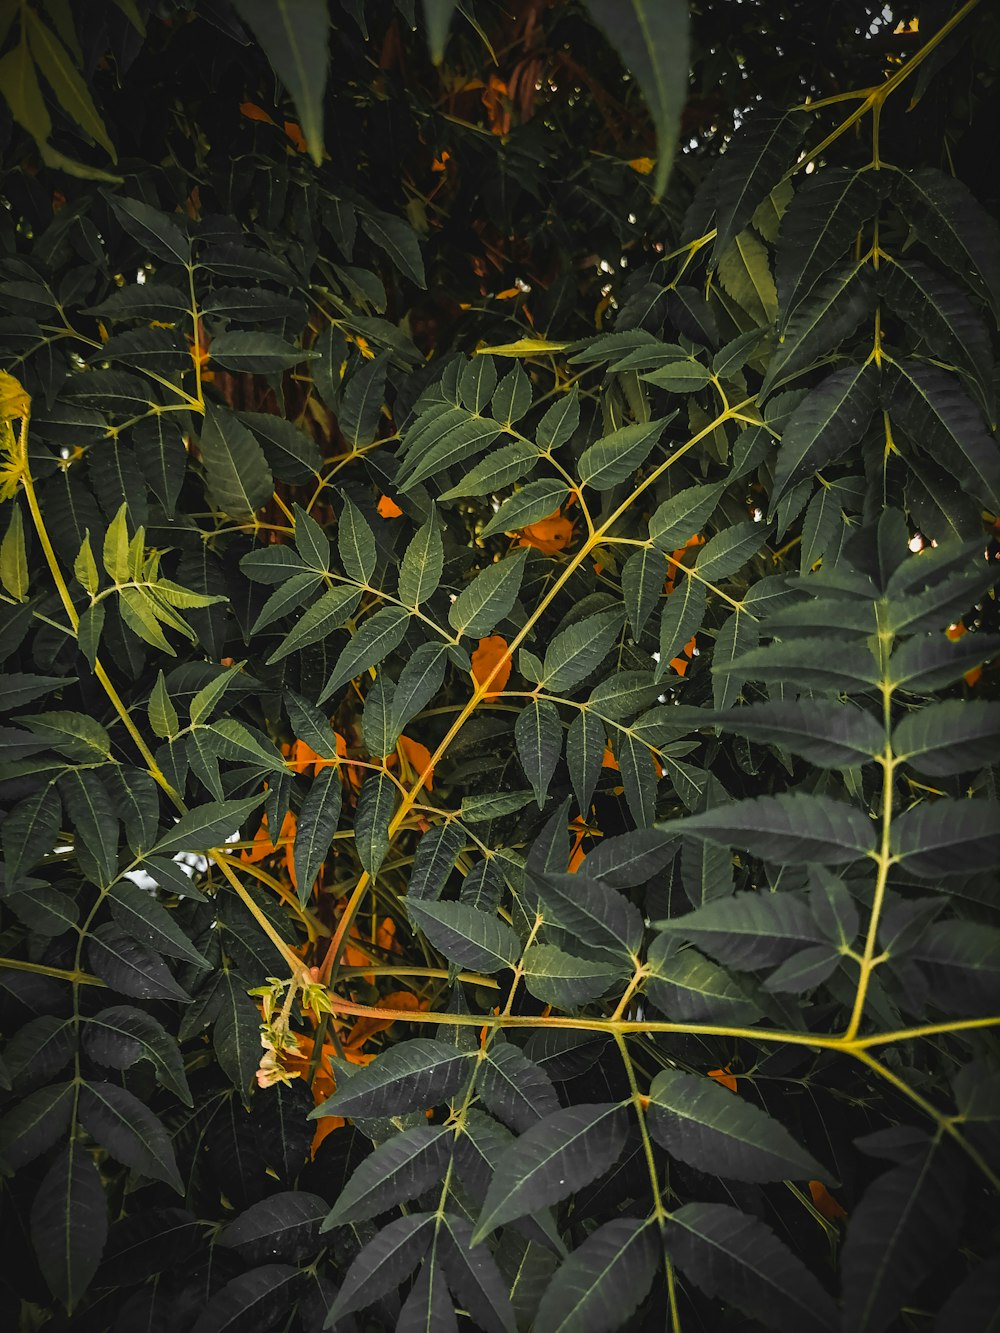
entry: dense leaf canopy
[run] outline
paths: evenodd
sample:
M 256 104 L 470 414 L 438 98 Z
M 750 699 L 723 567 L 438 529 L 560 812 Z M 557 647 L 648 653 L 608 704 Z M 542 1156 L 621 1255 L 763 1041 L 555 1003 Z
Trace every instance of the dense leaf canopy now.
M 0 939 L 0 1312 L 9 1328 L 87 1333 L 360 1330 L 603 1333 L 615 1330 L 987 1330 L 999 1309 L 1000 903 L 997 339 L 1000 269 L 995 134 L 1000 108 L 1000 12 L 986 1 L 695 4 L 656 0 L 0 0 L 0 684 L 2 688 Z

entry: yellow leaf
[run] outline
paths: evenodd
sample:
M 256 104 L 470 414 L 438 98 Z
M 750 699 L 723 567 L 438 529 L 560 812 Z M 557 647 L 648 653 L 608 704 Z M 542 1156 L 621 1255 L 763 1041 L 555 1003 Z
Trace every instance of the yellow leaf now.
M 647 175 L 651 173 L 656 165 L 655 160 L 647 156 L 642 156 L 629 161 L 628 166 L 633 170 L 640 174 Z
M 0 419 L 9 420 L 28 417 L 30 412 L 30 397 L 19 381 L 6 372 L 0 371 Z
M 526 357 L 541 354 L 552 353 L 564 350 L 571 344 L 563 342 L 551 342 L 545 339 L 529 338 L 523 338 L 518 341 L 506 344 L 477 348 L 477 354 L 491 354 L 512 357 Z

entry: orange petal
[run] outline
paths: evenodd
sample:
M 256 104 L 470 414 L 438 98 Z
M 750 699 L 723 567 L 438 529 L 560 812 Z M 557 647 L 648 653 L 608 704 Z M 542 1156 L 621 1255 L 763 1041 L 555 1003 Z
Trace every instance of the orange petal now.
M 250 120 L 271 124 L 275 124 L 273 118 L 259 106 L 251 101 L 245 101 L 240 104 L 239 110 L 242 116 Z
M 299 125 L 290 121 L 285 121 L 283 126 L 286 136 L 292 143 L 298 151 L 303 153 L 307 151 L 307 144 L 305 138 Z
M 734 1093 L 738 1093 L 737 1078 L 726 1069 L 720 1069 L 722 1068 L 708 1071 L 708 1076 L 727 1088 Z
M 431 756 L 429 749 L 424 745 L 402 734 L 399 740 L 399 745 L 416 774 L 420 776 L 426 773 L 424 780 L 425 785 L 428 791 L 433 790 L 433 768 L 429 768 Z
M 519 541 L 519 546 L 532 547 L 547 555 L 555 554 L 562 550 L 573 540 L 574 532 L 573 521 L 557 512 L 522 529 Z
M 388 495 L 382 495 L 379 500 L 377 506 L 378 513 L 385 519 L 397 518 L 403 515 L 403 511 Z
M 809 1180 L 808 1186 L 813 1202 L 819 1212 L 828 1219 L 834 1221 L 847 1217 L 847 1212 L 843 1207 L 830 1193 L 827 1188 L 820 1180 Z
M 602 768 L 606 768 L 619 771 L 619 765 L 609 744 L 606 744 L 602 761 Z
M 512 667 L 511 659 L 507 655 L 508 645 L 506 639 L 498 634 L 481 639 L 471 658 L 473 679 L 481 686 L 489 679 L 494 668 L 498 668 L 491 682 L 491 687 L 484 697 L 489 700 L 499 697 L 503 692 L 510 678 Z

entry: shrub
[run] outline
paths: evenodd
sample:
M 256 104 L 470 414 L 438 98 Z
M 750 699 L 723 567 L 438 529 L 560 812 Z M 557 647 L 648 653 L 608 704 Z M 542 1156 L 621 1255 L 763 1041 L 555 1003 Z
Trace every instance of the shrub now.
M 745 5 L 689 16 L 679 0 L 459 6 L 413 3 L 89 0 L 86 9 L 33 0 L 0 8 L 5 126 L 0 646 L 6 707 L 2 884 L 4 1305 L 10 1328 L 94 1330 L 532 1329 L 539 1333 L 635 1329 L 986 1329 L 998 1305 L 999 961 L 995 570 L 1000 464 L 995 433 L 1000 250 L 987 173 L 1000 29 L 991 5 L 895 7 Z

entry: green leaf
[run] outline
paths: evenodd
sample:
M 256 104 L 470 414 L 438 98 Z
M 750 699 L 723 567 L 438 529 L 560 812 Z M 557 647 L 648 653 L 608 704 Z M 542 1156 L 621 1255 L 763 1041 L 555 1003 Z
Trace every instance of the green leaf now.
M 76 1307 L 92 1281 L 103 1253 L 108 1231 L 107 1206 L 99 1172 L 82 1137 L 73 1137 L 59 1154 L 44 1176 L 31 1208 L 30 1225 L 32 1244 L 44 1278 L 54 1297 L 70 1312 Z
M 313 780 L 298 817 L 293 852 L 294 863 L 300 901 L 305 902 L 311 894 L 319 871 L 330 852 L 341 813 L 342 793 L 340 774 L 336 765 L 322 770 Z
M 920 237 L 930 250 L 979 296 L 989 302 L 995 314 L 1000 312 L 1000 238 L 996 222 L 958 178 L 932 167 L 922 167 L 900 174 L 897 201 L 905 217 L 915 226 Z
M 727 149 L 724 161 L 714 181 L 717 228 L 711 261 L 714 266 L 736 236 L 744 230 L 760 204 L 769 194 L 794 160 L 808 122 L 801 113 L 792 112 L 779 116 L 766 115 L 759 112 L 744 124 Z
M 186 266 L 190 259 L 190 241 L 179 224 L 179 218 L 170 216 L 137 199 L 126 198 L 107 194 L 107 201 L 124 230 L 151 254 L 160 259 Z
M 408 659 L 401 672 L 393 698 L 393 726 L 396 739 L 406 726 L 437 694 L 444 679 L 447 660 L 447 646 L 439 641 L 420 645 Z
M 405 436 L 406 461 L 398 476 L 398 487 L 406 495 L 422 482 L 455 465 L 479 454 L 500 435 L 500 426 L 491 420 L 469 413 L 466 409 L 448 404 L 423 414 Z M 458 493 L 467 494 L 463 488 Z
M 260 1036 L 260 1015 L 255 1004 L 246 993 L 247 983 L 228 968 L 221 972 L 213 993 L 214 1020 L 213 1033 L 213 1048 L 220 1067 L 246 1104 L 248 1097 L 248 1088 L 252 1084 L 261 1053 Z
M 517 1046 L 502 1040 L 494 1040 L 485 1050 L 485 1056 L 479 1061 L 476 1088 L 481 1101 L 492 1114 L 516 1132 L 522 1132 L 559 1109 L 559 1099 L 548 1075 L 524 1055 Z
M 74 760 L 92 763 L 97 759 L 106 760 L 111 757 L 111 740 L 105 727 L 90 715 L 65 709 L 61 711 L 19 716 L 18 722 L 27 726 L 52 748 Z
M 116 923 L 107 922 L 91 932 L 87 940 L 87 954 L 90 967 L 115 992 L 133 997 L 148 999 L 168 999 L 185 1003 L 190 1002 L 190 996 L 179 986 L 162 960 L 150 950 L 127 934 Z
M 581 483 L 600 491 L 609 490 L 630 477 L 647 458 L 661 435 L 670 418 L 663 418 L 651 422 L 635 423 L 620 428 L 584 450 L 578 464 L 578 473 Z
M 809 293 L 819 278 L 850 250 L 862 225 L 878 211 L 879 198 L 872 182 L 872 173 L 859 172 L 847 167 L 824 165 L 824 169 L 807 178 L 797 190 L 782 219 L 775 266 L 776 281 L 783 329 L 790 315 Z
M 623 967 L 610 962 L 576 957 L 552 945 L 535 943 L 524 954 L 524 981 L 529 992 L 544 1003 L 572 1013 L 604 994 L 615 980 L 622 976 Z
M 835 462 L 862 437 L 878 405 L 879 372 L 872 362 L 861 366 L 847 366 L 834 372 L 808 393 L 785 423 L 776 462 L 771 498 L 772 511 L 780 498 L 803 479 Z
M 462 497 L 488 495 L 502 490 L 534 469 L 539 459 L 538 451 L 529 443 L 519 439 L 491 451 L 487 458 L 470 469 L 455 486 L 442 493 L 441 500 L 448 500 Z
M 556 634 L 546 649 L 543 664 L 543 676 L 539 684 L 550 692 L 560 694 L 569 691 L 594 672 L 611 650 L 619 635 L 622 625 L 621 610 L 615 608 L 574 622 Z
M 352 615 L 361 599 L 361 592 L 356 588 L 348 586 L 335 586 L 326 590 L 306 611 L 267 660 L 267 664 L 271 665 L 292 653 L 327 638 L 344 625 L 348 617 Z
M 418 900 L 412 902 L 406 901 L 408 915 L 430 942 L 450 963 L 490 975 L 514 965 L 522 951 L 519 939 L 511 928 L 491 914 L 460 902 L 437 902 Z
M 395 807 L 397 791 L 394 783 L 387 773 L 383 771 L 369 778 L 363 783 L 358 798 L 355 820 L 355 839 L 358 855 L 367 874 L 374 880 L 389 850 L 389 827 Z
M 746 892 L 732 897 L 713 900 L 690 914 L 653 924 L 662 931 L 673 931 L 697 944 L 723 965 L 748 970 L 780 964 L 800 949 L 823 942 L 823 936 L 804 902 L 788 893 Z
M 606 732 L 604 723 L 587 708 L 577 713 L 567 731 L 565 746 L 566 762 L 580 811 L 588 812 L 593 794 L 600 776 L 606 744 Z
M 675 836 L 655 829 L 638 829 L 625 834 L 602 838 L 584 860 L 578 872 L 589 878 L 601 880 L 612 888 L 623 889 L 643 884 L 664 870 L 673 858 L 677 846 Z
M 711 382 L 712 374 L 702 363 L 693 359 L 669 361 L 652 371 L 641 374 L 639 379 L 672 393 L 695 393 Z
M 145 891 L 127 880 L 119 880 L 108 890 L 108 900 L 113 918 L 127 934 L 161 954 L 179 959 L 207 969 L 210 965 L 201 953 L 193 946 L 173 915 Z
M 846 864 L 872 854 L 875 846 L 875 826 L 869 818 L 856 808 L 829 797 L 792 792 L 783 795 L 760 797 L 726 805 L 670 823 L 669 831 L 693 834 L 725 845 L 738 846 L 780 864 L 803 864 L 813 861 L 831 864 Z
M 401 1043 L 379 1055 L 376 1060 L 357 1071 L 334 1095 L 310 1113 L 309 1119 L 330 1115 L 369 1119 L 386 1115 L 394 1116 L 443 1104 L 452 1098 L 465 1084 L 472 1071 L 469 1052 L 459 1051 L 455 1046 L 433 1039 L 415 1038 Z
M 924 879 L 989 869 L 1000 852 L 1000 802 L 985 798 L 955 800 L 940 798 L 929 803 L 922 803 L 902 813 L 891 823 L 892 854 L 904 860 L 907 871 Z
M 20 42 L 0 57 L 0 87 L 14 117 L 39 143 L 46 141 L 52 130 L 51 118 L 44 100 L 33 60 L 26 42 Z
M 796 688 L 858 695 L 878 686 L 881 679 L 874 660 L 867 649 L 856 650 L 840 666 L 837 659 L 841 655 L 831 651 L 830 639 L 807 638 L 773 643 L 744 652 L 732 663 L 715 664 L 714 670 L 720 673 L 735 672 L 743 678 L 762 682 L 769 685 L 787 683 Z
M 949 920 L 930 925 L 907 952 L 907 957 L 923 964 L 935 1006 L 947 1013 L 982 1015 L 994 1013 L 1000 1000 L 1000 929 L 969 921 Z
M 449 1287 L 483 1333 L 515 1333 L 517 1326 L 506 1283 L 487 1247 L 472 1245 L 472 1226 L 462 1217 L 447 1212 L 443 1217 L 439 1234 L 444 1238 L 443 1252 L 440 1256 Z
M 642 547 L 629 556 L 621 570 L 622 593 L 629 621 L 636 637 L 641 634 L 647 620 L 663 594 L 669 567 L 662 553 L 651 547 Z
M 675 1069 L 663 1069 L 650 1084 L 649 1126 L 654 1137 L 671 1156 L 713 1176 L 751 1182 L 819 1179 L 834 1184 L 831 1175 L 793 1139 L 784 1126 L 749 1102 L 735 1095 L 713 1079 Z
M 162 669 L 158 673 L 157 678 L 150 695 L 148 710 L 150 726 L 156 736 L 165 739 L 171 739 L 179 733 L 180 725 L 177 712 L 170 698 Z
M 814 699 L 807 702 L 777 702 L 748 706 L 714 714 L 711 720 L 715 725 L 757 741 L 782 747 L 802 756 L 820 768 L 845 768 L 869 762 L 884 749 L 885 735 L 872 715 L 865 710 L 848 705 Z
M 520 420 L 531 405 L 532 399 L 532 391 L 531 382 L 519 363 L 515 362 L 513 369 L 504 376 L 494 392 L 491 403 L 491 412 L 495 420 L 499 421 L 509 426 Z
M 0 697 L 3 698 L 5 709 L 12 712 L 37 698 L 77 683 L 78 678 L 71 676 L 47 676 L 21 672 L 0 673 Z
M 974 498 L 995 509 L 1000 508 L 1000 450 L 988 430 L 978 410 L 963 392 L 955 377 L 936 367 L 908 358 L 895 363 L 889 410 L 893 421 L 898 423 L 912 443 L 932 457 L 947 458 L 949 467 Z
M 407 892 L 407 903 L 417 900 L 434 900 L 439 898 L 460 854 L 465 847 L 466 837 L 464 832 L 455 822 L 446 822 L 434 826 L 418 841 Z
M 261 793 L 241 800 L 208 802 L 182 816 L 168 833 L 150 849 L 151 854 L 163 856 L 184 852 L 204 851 L 224 845 L 230 836 L 237 831 L 251 811 L 260 806 L 265 796 Z
M 0 1119 L 0 1143 L 2 1147 L 2 1161 L 6 1172 L 16 1172 L 47 1150 L 60 1139 L 71 1122 L 75 1104 L 75 1086 L 73 1082 L 66 1082 L 35 1090 L 24 1097 Z
M 626 801 L 630 812 L 638 827 L 647 828 L 652 825 L 656 815 L 657 773 L 649 747 L 629 730 L 618 734 L 615 741 L 615 756 L 620 769 Z
M 154 1179 L 162 1180 L 183 1195 L 184 1191 L 170 1138 L 165 1128 L 139 1098 L 125 1089 L 109 1083 L 88 1081 L 80 1087 L 79 1118 L 87 1132 L 118 1161 Z
M 287 419 L 272 414 L 241 411 L 238 415 L 241 422 L 249 427 L 258 440 L 275 476 L 289 482 L 309 482 L 319 474 L 322 464 L 319 448 L 312 438 Z
M 630 0 L 624 4 L 609 0 L 586 0 L 586 7 L 639 85 L 654 125 L 657 138 L 657 162 L 653 188 L 654 197 L 660 199 L 666 188 L 680 132 L 681 117 L 688 91 L 689 37 L 688 9 L 683 0 Z
M 393 1220 L 381 1229 L 358 1253 L 343 1279 L 340 1290 L 328 1316 L 327 1323 L 333 1326 L 351 1311 L 371 1304 L 400 1285 L 410 1274 L 426 1251 L 436 1230 L 438 1214 L 434 1213 L 414 1213 Z
M 319 1246 L 320 1223 L 327 1211 L 327 1205 L 320 1197 L 303 1190 L 293 1190 L 271 1195 L 246 1209 L 219 1234 L 216 1243 L 237 1252 L 247 1262 L 260 1263 L 268 1259 L 291 1261 L 306 1259 L 315 1254 Z
M 317 521 L 296 503 L 294 507 L 294 538 L 296 547 L 304 563 L 322 574 L 328 572 L 330 567 L 330 544 L 325 532 Z
M 241 1329 L 263 1329 L 271 1326 L 290 1305 L 301 1282 L 300 1270 L 294 1266 L 283 1264 L 268 1264 L 253 1269 L 229 1280 L 209 1298 L 192 1329 L 192 1333 L 234 1333 Z
M 400 600 L 409 607 L 417 608 L 435 592 L 440 582 L 444 561 L 444 547 L 438 523 L 433 516 L 420 527 L 408 545 L 400 563 L 398 579 L 398 589 Z
M 658 936 L 650 946 L 647 961 L 651 972 L 645 984 L 645 992 L 656 1007 L 675 1021 L 743 1025 L 754 1022 L 761 1012 L 736 980 L 693 948 L 680 948 L 676 937 L 665 933 Z
M 94 774 L 71 769 L 58 780 L 65 811 L 73 827 L 77 856 L 85 873 L 103 887 L 109 885 L 117 872 L 119 823 L 106 789 Z
M 312 162 L 319 167 L 323 159 L 323 106 L 328 69 L 329 16 L 324 0 L 236 0 L 237 11 L 253 32 L 274 70 L 293 100 Z
M 769 362 L 766 376 L 760 391 L 762 396 L 767 396 L 775 384 L 785 382 L 807 369 L 816 361 L 837 349 L 851 337 L 865 318 L 869 317 L 874 307 L 875 285 L 872 269 L 866 261 L 842 266 L 820 282 L 792 315 Z
M 348 1222 L 366 1221 L 386 1212 L 391 1208 L 416 1198 L 442 1179 L 451 1156 L 453 1135 L 449 1127 L 424 1125 L 410 1128 L 381 1144 L 361 1162 L 343 1188 L 320 1228 L 324 1232 Z
M 422 0 L 422 4 L 429 48 L 432 61 L 439 66 L 443 59 L 450 27 L 457 4 L 457 0 Z
M 337 534 L 338 550 L 344 570 L 349 578 L 360 584 L 368 584 L 376 567 L 377 557 L 375 538 L 367 521 L 350 499 L 345 495 L 343 508 L 339 517 Z
M 26 599 L 29 583 L 29 578 L 26 547 L 20 505 L 12 505 L 10 520 L 0 546 L 0 585 L 18 602 Z M 96 566 L 94 572 L 96 577 Z
M 915 331 L 933 354 L 946 359 L 967 370 L 977 382 L 988 405 L 992 400 L 992 349 L 984 322 L 961 291 L 918 260 L 909 260 L 904 264 L 893 261 L 879 270 L 880 293 L 903 321 Z
M 707 606 L 707 592 L 704 582 L 686 575 L 680 585 L 675 587 L 663 604 L 660 618 L 659 635 L 659 659 L 655 672 L 655 679 L 661 679 L 676 656 L 701 627 Z
M 915 637 L 906 641 L 893 653 L 888 666 L 889 679 L 895 688 L 902 688 L 912 693 L 926 693 L 943 688 L 960 680 L 966 672 L 1000 654 L 1000 635 L 979 632 L 962 636 L 956 643 L 941 634 Z
M 563 736 L 562 725 L 556 705 L 549 700 L 532 699 L 518 715 L 514 730 L 518 758 L 522 768 L 532 787 L 538 808 L 542 809 L 555 768 L 562 750 Z
M 687 487 L 659 505 L 649 521 L 649 536 L 654 546 L 665 553 L 670 553 L 698 534 L 715 507 L 722 493 L 722 487 L 715 484 L 705 484 Z
M 458 596 L 449 609 L 449 624 L 459 634 L 479 638 L 490 634 L 511 611 L 519 593 L 528 551 L 523 549 L 480 571 L 469 585 Z
M 763 524 L 748 520 L 722 530 L 711 538 L 698 551 L 695 567 L 701 578 L 709 582 L 717 582 L 728 577 L 743 567 L 750 558 L 758 553 L 767 540 L 769 533 Z
M 599 1178 L 614 1165 L 625 1146 L 627 1119 L 620 1103 L 599 1103 L 573 1106 L 558 1111 L 533 1125 L 506 1149 L 496 1167 L 472 1238 L 476 1244 L 497 1227 L 554 1204 Z
M 127 1069 L 140 1060 L 148 1060 L 153 1068 L 157 1081 L 188 1106 L 193 1105 L 179 1048 L 176 1042 L 153 1016 L 131 1006 L 118 1005 L 106 1008 L 87 1018 L 83 1027 L 83 1042 L 89 1057 L 107 1068 Z
M 767 249 L 752 230 L 747 229 L 738 234 L 720 255 L 717 268 L 718 281 L 729 296 L 760 326 L 770 325 L 777 319 L 778 309 L 776 289 L 769 265 Z
M 367 207 L 359 211 L 361 226 L 378 247 L 385 252 L 399 271 L 421 288 L 427 288 L 423 262 L 417 237 L 412 227 L 402 219 L 387 213 Z
M 937 777 L 969 772 L 990 762 L 997 751 L 997 741 L 1000 736 L 1000 703 L 975 700 L 947 700 L 926 706 L 910 713 L 897 724 L 892 735 L 892 747 L 896 758 L 922 774 Z
M 962 1173 L 961 1161 L 945 1139 L 927 1140 L 910 1160 L 892 1168 L 871 1183 L 853 1210 L 841 1258 L 844 1326 L 862 1333 L 880 1333 L 896 1320 L 898 1310 L 916 1294 L 929 1272 L 953 1249 L 961 1221 L 961 1192 L 956 1186 L 955 1173 Z
M 1 827 L 8 885 L 14 885 L 22 875 L 33 868 L 42 857 L 53 849 L 57 840 L 60 827 L 62 804 L 55 785 L 47 785 L 22 801 L 9 812 Z
M 544 413 L 536 428 L 536 440 L 538 448 L 550 454 L 567 442 L 573 435 L 579 425 L 580 411 L 579 392 L 575 384 L 570 390 L 557 399 Z
M 207 402 L 200 444 L 207 482 L 215 504 L 227 514 L 236 518 L 248 517 L 271 498 L 274 486 L 273 479 L 262 449 L 248 429 L 240 423 L 235 414 Z
M 117 154 L 84 79 L 67 51 L 56 35 L 33 10 L 25 10 L 23 20 L 31 51 L 38 66 L 62 107 L 83 133 L 103 146 L 113 161 L 117 161 Z
M 666 1225 L 665 1247 L 684 1276 L 709 1297 L 722 1298 L 765 1326 L 786 1333 L 799 1333 L 805 1328 L 833 1332 L 839 1327 L 837 1306 L 815 1277 L 763 1222 L 721 1203 L 687 1203 L 672 1213 Z
M 372 360 L 366 361 L 352 374 L 343 393 L 338 416 L 338 426 L 348 443 L 355 448 L 368 446 L 377 438 L 385 392 L 387 358 L 383 355 Z
M 472 824 L 491 821 L 521 810 L 529 803 L 532 793 L 527 790 L 468 795 L 464 797 L 460 808 L 459 817 L 466 824 Z
M 644 1300 L 651 1286 L 660 1258 L 660 1248 L 654 1228 L 648 1222 L 632 1218 L 616 1218 L 597 1227 L 578 1248 L 565 1259 L 544 1292 L 533 1327 L 536 1333 L 611 1333 L 620 1327 Z
M 338 689 L 353 678 L 386 660 L 403 639 L 410 621 L 410 612 L 404 608 L 387 605 L 366 619 L 344 648 L 333 671 L 316 702 L 321 705 Z
M 644 932 L 643 918 L 638 909 L 619 892 L 599 882 L 577 874 L 545 873 L 531 877 L 531 887 L 538 899 L 540 911 L 546 922 L 556 925 L 583 942 L 605 950 L 619 957 L 630 958 L 638 951 Z
M 517 531 L 550 516 L 559 509 L 569 492 L 568 484 L 558 479 L 546 478 L 529 483 L 506 499 L 494 516 L 482 530 L 481 537 L 485 538 L 502 532 Z
M 210 353 L 212 362 L 235 374 L 254 373 L 271 374 L 290 369 L 311 357 L 311 353 L 274 334 L 259 332 L 230 331 L 218 335 L 212 339 Z

